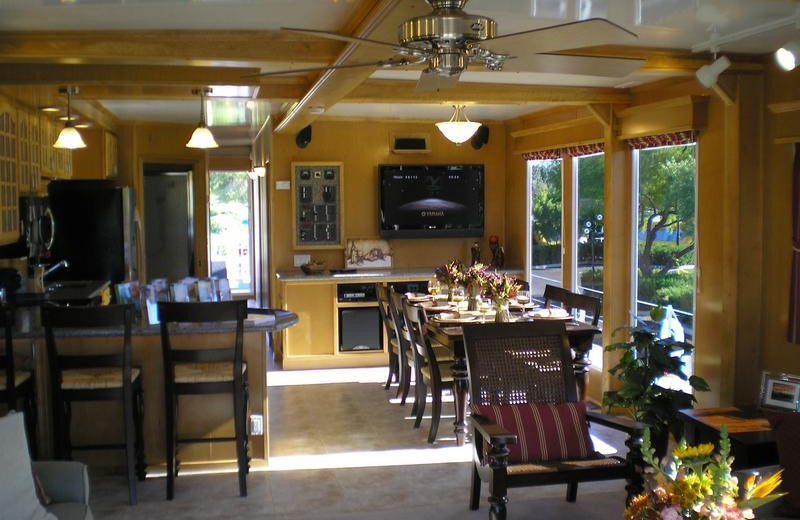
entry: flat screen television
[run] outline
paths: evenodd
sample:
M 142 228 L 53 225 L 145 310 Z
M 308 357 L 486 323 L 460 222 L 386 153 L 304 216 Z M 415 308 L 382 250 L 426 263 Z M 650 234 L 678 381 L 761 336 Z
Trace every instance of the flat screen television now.
M 464 165 L 379 165 L 380 192 L 379 197 L 379 235 L 384 238 L 479 237 L 484 234 L 484 166 L 479 164 Z

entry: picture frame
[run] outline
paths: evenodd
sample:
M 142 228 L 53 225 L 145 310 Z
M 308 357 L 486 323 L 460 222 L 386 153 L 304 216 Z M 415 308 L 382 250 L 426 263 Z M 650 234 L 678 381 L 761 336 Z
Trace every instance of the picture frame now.
M 796 411 L 800 409 L 800 376 L 764 371 L 762 374 L 761 395 L 760 404 L 762 407 Z

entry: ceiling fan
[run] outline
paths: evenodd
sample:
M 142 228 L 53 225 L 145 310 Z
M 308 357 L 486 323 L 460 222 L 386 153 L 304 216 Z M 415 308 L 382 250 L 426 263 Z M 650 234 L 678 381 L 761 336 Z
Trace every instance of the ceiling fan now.
M 425 0 L 434 9 L 428 14 L 408 19 L 399 26 L 399 43 L 392 43 L 342 35 L 330 32 L 310 29 L 286 28 L 281 30 L 383 48 L 387 53 L 386 59 L 373 62 L 265 72 L 253 76 L 267 76 L 360 67 L 393 68 L 417 64 L 426 64 L 416 88 L 419 92 L 451 87 L 456 85 L 462 72 L 471 64 L 484 65 L 489 71 L 530 72 L 542 72 L 609 77 L 624 77 L 643 65 L 644 60 L 550 54 L 559 50 L 611 44 L 629 44 L 637 40 L 637 35 L 614 23 L 602 18 L 595 18 L 504 35 L 497 35 L 497 23 L 491 18 L 467 13 L 463 9 L 468 0 Z

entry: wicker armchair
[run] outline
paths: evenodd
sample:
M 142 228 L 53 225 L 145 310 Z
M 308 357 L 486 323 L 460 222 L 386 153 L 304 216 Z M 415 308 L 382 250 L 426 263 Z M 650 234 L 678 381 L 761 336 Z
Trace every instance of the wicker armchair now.
M 537 321 L 520 323 L 464 325 L 464 337 L 470 384 L 471 405 L 550 404 L 577 402 L 577 394 L 565 326 L 561 321 Z M 482 481 L 488 481 L 490 489 L 490 519 L 501 520 L 506 518 L 507 488 L 567 483 L 567 502 L 576 501 L 578 482 L 627 478 L 628 500 L 642 491 L 640 437 L 644 425 L 628 420 L 587 411 L 587 420 L 628 433 L 628 455 L 625 459 L 595 454 L 587 458 L 572 460 L 531 461 L 526 463 L 509 463 L 509 445 L 518 443 L 518 436 L 474 413 L 470 419 L 475 449 L 470 502 L 470 509 L 478 509 Z

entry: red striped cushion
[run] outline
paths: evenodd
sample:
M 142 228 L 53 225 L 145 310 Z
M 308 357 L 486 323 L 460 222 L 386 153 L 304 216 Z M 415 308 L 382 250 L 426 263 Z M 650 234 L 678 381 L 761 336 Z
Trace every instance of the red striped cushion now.
M 586 418 L 586 405 L 583 401 L 578 403 L 501 405 L 471 405 L 473 412 L 517 435 L 519 442 L 508 446 L 510 452 L 509 463 L 520 463 L 541 461 L 591 458 L 597 456 L 588 429 Z

